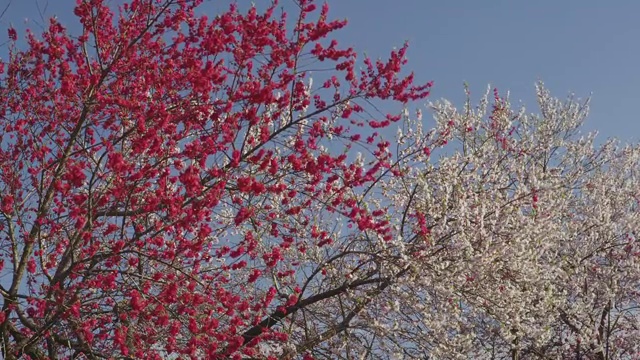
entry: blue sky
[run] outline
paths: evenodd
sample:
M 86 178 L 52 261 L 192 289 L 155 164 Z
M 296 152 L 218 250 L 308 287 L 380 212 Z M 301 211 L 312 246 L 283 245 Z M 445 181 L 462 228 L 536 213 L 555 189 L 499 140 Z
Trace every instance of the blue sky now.
M 462 95 L 462 83 L 467 80 L 476 96 L 490 83 L 502 90 L 511 90 L 513 100 L 522 99 L 532 112 L 535 108 L 533 83 L 542 79 L 554 95 L 563 97 L 571 91 L 582 97 L 593 93 L 591 113 L 586 125 L 590 129 L 599 129 L 602 136 L 614 136 L 628 141 L 640 139 L 640 120 L 635 106 L 640 102 L 640 50 L 637 43 L 640 33 L 640 2 L 631 0 L 605 1 L 584 0 L 580 1 L 477 1 L 471 0 L 439 1 L 409 0 L 344 0 L 331 3 L 337 15 L 350 19 L 350 27 L 341 35 L 345 42 L 357 44 L 358 48 L 376 56 L 382 55 L 386 49 L 405 40 L 410 42 L 410 67 L 416 71 L 418 79 L 435 79 L 433 98 L 444 97 L 460 102 Z
M 640 140 L 640 123 L 635 105 L 640 102 L 640 50 L 637 44 L 640 36 L 640 2 L 632 0 L 601 1 L 591 0 L 488 1 L 466 0 L 435 1 L 415 0 L 329 0 L 332 17 L 347 18 L 350 24 L 336 35 L 341 44 L 354 46 L 358 52 L 375 57 L 386 56 L 392 47 L 402 45 L 405 40 L 410 41 L 409 68 L 414 70 L 419 81 L 435 80 L 432 99 L 444 97 L 459 103 L 463 100 L 462 83 L 468 82 L 476 99 L 489 83 L 503 91 L 512 90 L 512 100 L 522 100 L 530 111 L 535 111 L 534 82 L 542 79 L 556 96 L 565 97 L 570 91 L 583 98 L 593 93 L 591 115 L 586 123 L 589 130 L 598 129 L 603 137 L 614 136 L 626 141 Z M 14 0 L 0 25 L 4 29 L 10 22 L 20 29 L 25 27 L 24 18 L 30 19 L 26 26 L 36 27 L 41 22 L 36 3 L 43 9 L 49 3 L 45 15 L 57 14 L 63 23 L 73 30 L 77 25 L 70 10 L 76 0 Z M 228 0 L 212 0 L 205 5 L 213 9 L 225 8 Z M 292 0 L 281 0 L 282 5 L 289 6 Z M 249 5 L 249 1 L 239 0 L 238 3 Z M 0 0 L 1 7 L 10 0 Z M 267 3 L 262 0 L 255 0 L 256 4 Z

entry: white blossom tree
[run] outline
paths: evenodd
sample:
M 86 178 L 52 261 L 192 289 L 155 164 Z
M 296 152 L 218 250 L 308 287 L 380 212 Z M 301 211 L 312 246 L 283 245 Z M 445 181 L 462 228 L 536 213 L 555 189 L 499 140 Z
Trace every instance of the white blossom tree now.
M 413 119 L 407 112 L 394 146 L 382 150 L 388 158 L 386 169 L 365 191 L 344 194 L 353 200 L 354 206 L 385 220 L 378 220 L 390 232 L 357 231 L 358 225 L 337 226 L 332 246 L 307 252 L 295 281 L 300 289 L 298 302 L 268 325 L 285 329 L 291 336 L 279 354 L 293 358 L 307 354 L 319 359 L 544 359 L 567 358 L 596 359 L 633 358 L 640 350 L 637 303 L 640 280 L 640 247 L 635 243 L 640 225 L 638 218 L 640 148 L 609 141 L 596 147 L 593 134 L 582 135 L 580 131 L 588 110 L 588 101 L 554 99 L 540 83 L 536 88 L 540 114 L 512 108 L 508 98 L 489 91 L 474 108 L 469 99 L 460 110 L 445 100 L 429 105 L 437 125 L 427 132 L 419 111 Z M 336 219 L 319 217 L 313 221 L 330 223 Z M 358 160 L 366 167 L 369 157 L 366 153 Z

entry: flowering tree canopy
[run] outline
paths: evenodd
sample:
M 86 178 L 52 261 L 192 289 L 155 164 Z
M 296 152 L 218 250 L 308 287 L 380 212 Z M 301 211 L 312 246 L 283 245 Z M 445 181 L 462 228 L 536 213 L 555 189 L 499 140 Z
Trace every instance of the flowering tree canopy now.
M 202 0 L 128 1 L 115 10 L 105 0 L 78 1 L 75 11 L 83 33 L 72 35 L 54 18 L 41 36 L 27 32 L 25 49 L 19 50 L 19 33 L 9 28 L 10 56 L 3 64 L 0 86 L 1 250 L 3 262 L 1 329 L 3 358 L 162 358 L 172 355 L 226 359 L 259 356 L 260 341 L 286 341 L 287 333 L 274 325 L 299 305 L 300 288 L 294 285 L 307 265 L 302 260 L 308 250 L 331 245 L 333 231 L 317 217 L 337 216 L 366 221 L 362 227 L 386 234 L 391 230 L 352 203 L 349 192 L 367 185 L 387 166 L 387 146 L 372 129 L 387 126 L 400 116 L 376 113 L 375 100 L 401 104 L 427 96 L 430 84 L 413 86 L 412 75 L 400 76 L 406 47 L 392 51 L 389 60 L 356 62 L 355 50 L 341 47 L 328 37 L 346 22 L 329 20 L 327 5 L 318 8 L 312 1 L 298 0 L 299 12 L 290 15 L 280 12 L 276 3 L 261 13 L 254 7 L 242 13 L 234 4 L 225 12 L 209 18 L 199 8 Z M 381 153 L 366 169 L 356 166 L 348 151 L 353 145 Z M 331 69 L 318 86 L 311 83 L 310 70 Z
M 294 13 L 285 14 L 275 3 L 261 12 L 254 6 L 243 12 L 233 5 L 225 12 L 208 17 L 201 0 L 129 0 L 116 9 L 103 0 L 78 0 L 75 11 L 82 33 L 72 34 L 53 18 L 41 35 L 8 29 L 9 57 L 0 63 L 0 347 L 3 359 L 304 359 L 631 358 L 640 352 L 636 301 L 640 282 L 638 219 L 640 149 L 609 142 L 595 147 L 593 136 L 579 134 L 588 102 L 554 100 L 541 84 L 537 88 L 540 116 L 512 108 L 507 97 L 488 93 L 476 107 L 469 101 L 459 110 L 446 101 L 429 104 L 436 123 L 404 110 L 428 96 L 431 83 L 414 85 L 413 76 L 404 72 L 406 46 L 392 51 L 387 60 L 358 60 L 354 49 L 339 46 L 331 36 L 347 22 L 329 19 L 327 6 L 308 0 L 296 0 Z
M 290 308 L 303 314 L 282 319 L 280 326 L 288 331 L 289 342 L 279 344 L 286 359 L 307 351 L 318 359 L 374 358 L 379 359 L 534 359 L 538 358 L 633 359 L 640 352 L 637 301 L 640 284 L 640 249 L 636 239 L 640 228 L 639 199 L 640 147 L 621 146 L 612 140 L 596 147 L 593 134 L 579 134 L 588 109 L 588 101 L 554 99 L 541 83 L 536 87 L 540 115 L 512 108 L 508 98 L 488 91 L 476 107 L 468 100 L 459 111 L 447 100 L 429 104 L 436 126 L 426 130 L 419 111 L 414 117 L 406 111 L 392 146 L 387 150 L 389 165 L 364 192 L 353 192 L 350 196 L 356 204 L 384 217 L 383 224 L 391 229 L 390 237 L 355 223 L 337 231 L 331 247 L 307 253 L 310 269 L 301 274 L 302 301 Z M 361 167 L 372 165 L 359 155 Z
M 469 100 L 459 110 L 446 101 L 429 104 L 437 125 L 426 131 L 420 118 L 408 118 L 398 132 L 393 167 L 395 174 L 377 181 L 378 193 L 361 201 L 377 204 L 388 217 L 394 234 L 390 242 L 370 234 L 356 261 L 348 265 L 358 274 L 352 282 L 363 282 L 373 271 L 384 283 L 384 292 L 353 292 L 349 299 L 356 304 L 367 303 L 352 323 L 350 346 L 338 339 L 327 347 L 347 358 L 346 354 L 384 353 L 387 358 L 488 359 L 542 359 L 559 358 L 610 359 L 635 358 L 640 350 L 638 295 L 640 288 L 640 247 L 636 240 L 640 230 L 640 178 L 640 147 L 619 145 L 614 140 L 595 147 L 593 134 L 581 135 L 579 130 L 588 111 L 588 101 L 554 99 L 541 83 L 536 87 L 540 115 L 512 108 L 508 99 L 488 91 L 475 108 Z M 436 159 L 432 154 L 435 147 L 443 155 Z

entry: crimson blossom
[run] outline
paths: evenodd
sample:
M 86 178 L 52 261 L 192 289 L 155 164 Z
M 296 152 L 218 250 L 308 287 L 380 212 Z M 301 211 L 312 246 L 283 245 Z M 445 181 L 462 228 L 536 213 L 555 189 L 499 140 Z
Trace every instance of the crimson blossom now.
M 290 358 L 310 358 L 313 346 L 341 333 L 362 305 L 344 304 L 342 328 L 320 319 L 315 326 L 294 334 L 286 325 L 315 314 L 304 310 L 326 298 L 338 299 L 360 284 L 384 289 L 384 280 L 348 282 L 349 273 L 342 274 L 343 282 L 329 291 L 311 285 L 342 270 L 321 259 L 337 252 L 341 262 L 356 253 L 335 244 L 339 230 L 392 240 L 392 227 L 374 202 L 368 205 L 358 200 L 391 168 L 390 143 L 381 137 L 381 129 L 401 119 L 400 114 L 382 114 L 378 109 L 426 98 L 431 84 L 413 85 L 413 76 L 402 73 L 407 46 L 392 51 L 388 60 L 357 62 L 355 50 L 340 46 L 330 37 L 347 22 L 328 18 L 328 5 L 317 6 L 313 0 L 296 0 L 294 13 L 285 14 L 275 2 L 265 10 L 240 11 L 237 6 L 209 17 L 201 0 L 129 0 L 114 9 L 104 0 L 78 0 L 74 12 L 82 31 L 73 35 L 54 18 L 40 35 L 8 29 L 9 57 L 0 64 L 0 228 L 1 280 L 0 345 L 3 359 L 175 359 L 264 359 L 286 354 Z M 321 80 L 314 87 L 310 74 L 313 70 Z

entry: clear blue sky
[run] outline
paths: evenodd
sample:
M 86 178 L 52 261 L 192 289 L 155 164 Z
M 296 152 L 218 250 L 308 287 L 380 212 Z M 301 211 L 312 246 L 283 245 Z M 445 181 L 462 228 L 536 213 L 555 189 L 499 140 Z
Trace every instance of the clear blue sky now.
M 599 1 L 595 0 L 484 1 L 468 0 L 431 1 L 425 0 L 328 0 L 332 17 L 347 18 L 351 24 L 337 34 L 339 41 L 373 57 L 385 56 L 392 47 L 401 45 L 406 40 L 410 41 L 409 67 L 415 71 L 419 80 L 435 80 L 432 99 L 443 97 L 461 103 L 463 81 L 468 82 L 477 97 L 489 82 L 503 91 L 512 90 L 512 100 L 522 100 L 532 112 L 535 108 L 533 83 L 542 79 L 556 96 L 563 97 L 571 91 L 584 98 L 593 92 L 592 111 L 587 124 L 588 129 L 599 129 L 602 136 L 614 136 L 628 141 L 640 139 L 639 111 L 635 107 L 640 101 L 640 0 Z M 36 2 L 43 10 L 48 1 L 47 15 L 56 14 L 72 31 L 77 25 L 70 11 L 76 0 L 13 0 L 8 12 L 1 21 L 2 37 L 6 36 L 4 30 L 9 23 L 24 29 L 24 18 L 30 18 L 27 26 L 36 27 L 35 22 L 40 22 Z M 213 0 L 206 5 L 214 9 L 225 8 L 229 0 Z M 292 0 L 280 0 L 287 7 Z M 10 0 L 0 0 L 2 7 Z M 242 5 L 250 1 L 237 0 Z M 265 0 L 254 0 L 259 5 Z

